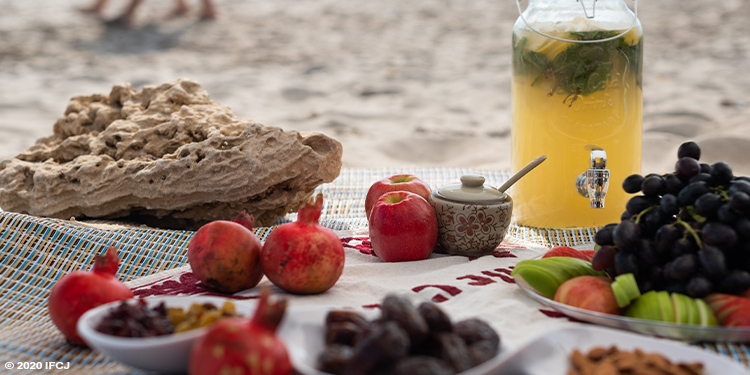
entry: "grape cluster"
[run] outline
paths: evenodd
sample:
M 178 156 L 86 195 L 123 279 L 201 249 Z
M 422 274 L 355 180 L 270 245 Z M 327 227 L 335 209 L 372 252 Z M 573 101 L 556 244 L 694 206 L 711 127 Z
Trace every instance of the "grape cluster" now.
M 624 180 L 622 186 L 627 193 L 636 194 L 627 203 L 619 223 L 608 224 L 596 232 L 595 239 L 598 249 L 591 262 L 596 270 L 607 270 L 612 276 L 633 272 L 642 293 L 651 290 L 665 290 L 700 298 L 714 292 L 737 294 L 750 288 L 750 177 L 734 175 L 729 164 L 721 161 L 711 164 L 699 162 L 701 150 L 697 143 L 690 141 L 680 145 L 674 171 L 666 174 L 631 175 Z

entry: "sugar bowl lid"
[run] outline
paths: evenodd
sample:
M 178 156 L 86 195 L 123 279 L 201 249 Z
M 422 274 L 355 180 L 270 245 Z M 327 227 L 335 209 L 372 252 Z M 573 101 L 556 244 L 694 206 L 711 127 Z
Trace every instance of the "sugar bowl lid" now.
M 463 203 L 474 203 L 488 205 L 502 203 L 507 201 L 507 195 L 498 190 L 484 185 L 485 179 L 482 175 L 467 174 L 461 176 L 460 183 L 453 183 L 443 186 L 436 190 L 435 195 L 439 198 L 445 199 L 451 201 Z

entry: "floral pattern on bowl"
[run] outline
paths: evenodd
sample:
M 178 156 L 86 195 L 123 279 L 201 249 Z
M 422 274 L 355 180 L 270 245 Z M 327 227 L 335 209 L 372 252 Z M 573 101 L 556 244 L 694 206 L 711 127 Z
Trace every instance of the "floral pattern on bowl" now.
M 479 256 L 492 253 L 503 240 L 508 231 L 511 220 L 513 201 L 507 194 L 488 194 L 491 190 L 483 185 L 484 180 L 480 175 L 472 180 L 463 177 L 461 186 L 453 186 L 453 194 L 444 190 L 433 193 L 430 202 L 435 210 L 438 220 L 438 242 L 443 250 L 450 254 L 458 255 Z M 470 202 L 461 202 L 460 197 L 470 200 Z M 454 193 L 460 190 L 461 196 Z

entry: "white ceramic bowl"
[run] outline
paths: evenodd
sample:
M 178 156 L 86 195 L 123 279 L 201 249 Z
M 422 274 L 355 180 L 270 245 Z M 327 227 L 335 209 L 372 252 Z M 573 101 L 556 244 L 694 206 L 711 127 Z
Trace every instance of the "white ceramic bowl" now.
M 748 370 L 741 363 L 721 354 L 677 341 L 651 337 L 615 329 L 585 324 L 576 324 L 552 329 L 527 342 L 504 358 L 496 369 L 498 374 L 519 374 L 534 375 L 563 374 L 570 365 L 570 355 L 575 348 L 585 353 L 593 347 L 607 347 L 616 346 L 622 350 L 633 351 L 637 348 L 649 353 L 659 353 L 672 362 L 703 362 L 706 375 L 748 375 Z
M 206 327 L 169 335 L 145 338 L 129 338 L 119 337 L 102 333 L 95 330 L 96 325 L 106 316 L 111 309 L 119 305 L 122 301 L 118 301 L 96 307 L 83 314 L 76 325 L 80 335 L 90 347 L 121 363 L 140 369 L 165 373 L 187 373 L 189 355 L 192 344 L 199 337 L 207 333 Z M 168 297 L 151 297 L 145 298 L 149 307 L 154 307 L 163 302 L 169 307 L 180 307 L 186 309 L 193 303 L 212 303 L 220 308 L 227 299 L 218 297 L 200 296 L 170 296 Z M 236 307 L 237 313 L 243 316 L 250 316 L 255 310 L 256 300 L 232 300 Z M 137 303 L 137 299 L 131 299 L 126 302 L 133 304 Z

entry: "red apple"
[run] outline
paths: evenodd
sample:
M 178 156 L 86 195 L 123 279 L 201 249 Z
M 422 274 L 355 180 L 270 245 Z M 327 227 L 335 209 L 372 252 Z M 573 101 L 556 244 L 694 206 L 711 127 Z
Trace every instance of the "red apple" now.
M 370 217 L 369 233 L 371 245 L 374 252 L 378 257 L 387 262 L 409 261 L 426 259 L 432 252 L 437 242 L 438 226 L 436 213 L 428 201 L 416 193 L 405 191 L 393 191 L 384 194 L 375 202 Z
M 565 246 L 557 246 L 550 249 L 542 255 L 542 258 L 553 257 L 561 257 L 559 256 L 578 258 L 590 262 L 592 259 L 593 251 L 585 250 L 578 250 L 571 247 Z
M 604 276 L 579 276 L 567 280 L 560 285 L 555 293 L 554 300 L 558 302 L 588 310 L 609 314 L 619 315 L 619 308 L 613 291 L 611 286 L 612 280 Z
M 372 184 L 367 193 L 365 200 L 365 209 L 368 220 L 370 216 L 372 209 L 379 197 L 388 192 L 393 191 L 408 191 L 417 194 L 428 201 L 431 194 L 431 187 L 416 176 L 411 174 L 398 174 L 378 181 Z
M 750 299 L 743 297 L 734 295 L 718 293 L 713 293 L 704 298 L 722 326 L 729 327 L 750 327 Z

